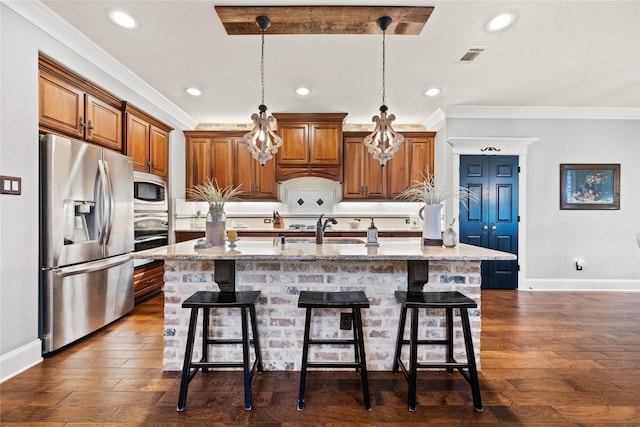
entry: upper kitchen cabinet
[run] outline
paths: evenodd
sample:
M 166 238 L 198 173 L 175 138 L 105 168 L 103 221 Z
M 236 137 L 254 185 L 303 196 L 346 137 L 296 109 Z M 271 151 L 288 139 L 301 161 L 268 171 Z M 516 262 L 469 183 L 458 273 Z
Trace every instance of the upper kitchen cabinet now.
M 343 195 L 343 199 L 382 199 L 386 197 L 386 174 L 384 169 L 377 160 L 370 155 L 362 142 L 367 133 L 345 135 L 344 144 L 344 154 L 345 166 L 344 170 Z
M 417 181 L 423 181 L 423 174 L 428 170 L 432 175 L 434 172 L 434 160 L 435 132 L 404 132 L 406 146 L 408 158 L 408 175 L 409 179 L 407 185 L 408 186 L 413 184 Z M 394 160 L 393 158 L 390 162 Z
M 403 190 L 421 178 L 425 170 L 433 172 L 435 132 L 402 132 L 406 140 L 390 161 L 383 167 L 367 150 L 363 143 L 364 138 L 369 132 L 346 132 L 344 137 L 345 161 L 345 176 L 343 186 L 343 199 L 393 199 Z
M 276 157 L 276 176 L 278 181 L 283 181 L 297 177 L 314 176 L 326 178 L 341 182 L 343 174 L 342 164 L 343 158 L 342 125 L 347 113 L 314 113 L 302 114 L 274 113 L 278 128 L 277 132 L 284 142 Z
M 125 128 L 126 154 L 133 159 L 134 169 L 166 177 L 168 176 L 169 138 L 169 133 L 174 129 L 169 126 L 161 122 L 132 105 L 126 102 L 124 107 L 125 115 Z
M 260 166 L 259 162 L 253 159 L 242 138 L 246 131 L 185 131 L 186 143 L 186 183 L 187 195 L 192 186 L 203 184 L 208 179 L 215 180 L 220 187 L 235 186 L 241 185 L 243 193 L 239 197 L 250 199 L 277 199 L 277 185 L 275 179 L 275 164 L 273 160 L 267 162 L 264 166 Z
M 123 151 L 122 136 L 122 102 L 114 96 L 89 82 L 42 54 L 39 57 L 39 126 L 41 130 L 65 135 L 100 145 L 121 152 Z
M 184 131 L 186 139 L 185 143 L 186 149 L 186 183 L 187 199 L 191 189 L 196 185 L 202 185 L 209 179 L 216 182 L 222 188 L 233 185 L 233 153 L 234 149 L 233 139 L 236 134 L 229 132 L 193 131 Z
M 275 171 L 276 169 L 274 160 L 267 161 L 264 166 L 254 159 L 242 137 L 234 138 L 234 183 L 236 186 L 240 185 L 243 192 L 239 197 L 247 199 L 277 199 L 278 195 L 278 190 Z

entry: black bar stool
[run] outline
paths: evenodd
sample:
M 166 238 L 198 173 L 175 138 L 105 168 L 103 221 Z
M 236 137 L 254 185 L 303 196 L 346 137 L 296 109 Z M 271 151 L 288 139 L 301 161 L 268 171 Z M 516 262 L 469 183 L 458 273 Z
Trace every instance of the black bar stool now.
M 471 385 L 475 411 L 483 411 L 469 320 L 468 309 L 477 307 L 476 302 L 457 291 L 444 292 L 396 291 L 395 296 L 402 304 L 393 365 L 393 372 L 397 373 L 400 367 L 405 377 L 408 381 L 408 405 L 409 411 L 415 411 L 416 403 L 416 381 L 418 368 L 446 368 L 450 374 L 455 367 Z M 446 338 L 437 340 L 429 339 L 418 339 L 418 309 L 423 309 L 435 308 L 445 309 L 446 319 Z M 457 362 L 453 356 L 453 312 L 455 308 L 459 309 L 462 325 L 467 359 L 466 363 Z M 446 345 L 446 361 L 418 363 L 417 358 L 417 349 L 419 345 Z M 407 313 L 407 309 L 411 309 L 410 340 L 404 340 L 404 331 Z M 402 345 L 410 345 L 409 367 L 407 368 L 401 359 Z
M 177 410 L 182 412 L 185 408 L 188 388 L 189 384 L 200 368 L 205 374 L 210 368 L 223 367 L 242 367 L 244 372 L 244 402 L 246 410 L 251 410 L 252 402 L 251 381 L 256 370 L 259 372 L 263 371 L 262 362 L 256 318 L 255 303 L 260 295 L 261 291 L 223 292 L 197 291 L 182 303 L 182 307 L 191 309 L 190 319 Z M 209 338 L 209 328 L 210 310 L 216 308 L 239 308 L 241 312 L 242 332 L 242 339 L 218 339 Z M 230 361 L 223 361 L 213 362 L 208 360 L 209 346 L 214 345 L 230 345 L 232 344 L 242 344 L 243 350 L 243 358 L 242 362 Z M 200 361 L 192 361 L 198 313 L 199 309 L 203 309 L 202 338 L 202 357 Z M 254 347 L 255 357 L 254 364 L 250 367 L 249 352 L 251 343 Z M 247 315 L 247 309 L 250 319 L 253 339 L 249 339 Z
M 298 405 L 298 410 L 304 410 L 305 398 L 304 400 L 307 368 L 355 368 L 360 373 L 362 385 L 365 410 L 371 410 L 366 363 L 361 312 L 361 308 L 369 308 L 369 301 L 364 291 L 329 292 L 301 291 L 299 296 L 298 307 L 306 308 L 305 328 Z M 353 319 L 352 327 L 353 331 L 353 339 L 311 339 L 312 308 L 351 308 Z M 321 345 L 323 344 L 348 344 L 354 346 L 354 362 L 308 362 L 308 356 L 309 345 Z

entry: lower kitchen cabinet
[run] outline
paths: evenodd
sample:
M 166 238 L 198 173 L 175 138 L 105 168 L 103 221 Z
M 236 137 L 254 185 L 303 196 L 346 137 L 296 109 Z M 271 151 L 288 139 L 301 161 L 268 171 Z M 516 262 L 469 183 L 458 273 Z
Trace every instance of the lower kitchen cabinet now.
M 190 240 L 204 238 L 205 236 L 205 232 L 204 230 L 202 231 L 175 231 L 175 239 L 176 243 L 178 243 Z
M 137 303 L 144 299 L 161 291 L 163 286 L 164 266 L 164 261 L 157 261 L 134 270 L 134 294 L 135 302 Z

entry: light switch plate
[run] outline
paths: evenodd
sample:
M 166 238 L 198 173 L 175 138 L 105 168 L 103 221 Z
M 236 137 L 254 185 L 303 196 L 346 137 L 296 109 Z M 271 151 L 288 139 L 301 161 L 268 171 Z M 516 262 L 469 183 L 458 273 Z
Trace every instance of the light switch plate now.
M 0 176 L 0 194 L 4 194 L 19 195 L 21 194 L 21 178 L 17 177 L 5 176 Z

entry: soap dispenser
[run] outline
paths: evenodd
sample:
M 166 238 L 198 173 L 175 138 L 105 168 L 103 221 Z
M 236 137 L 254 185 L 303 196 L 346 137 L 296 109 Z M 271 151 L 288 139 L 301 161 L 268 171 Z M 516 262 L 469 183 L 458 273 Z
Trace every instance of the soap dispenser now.
M 371 223 L 367 230 L 367 245 L 378 245 L 378 230 L 376 226 L 375 225 L 374 220 L 372 217 L 371 222 Z

